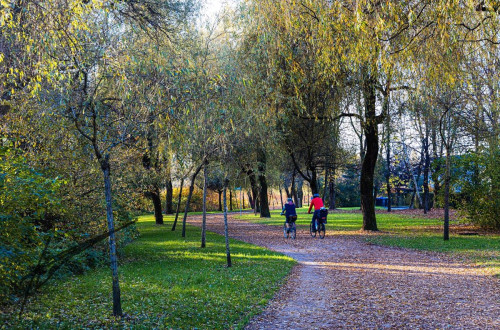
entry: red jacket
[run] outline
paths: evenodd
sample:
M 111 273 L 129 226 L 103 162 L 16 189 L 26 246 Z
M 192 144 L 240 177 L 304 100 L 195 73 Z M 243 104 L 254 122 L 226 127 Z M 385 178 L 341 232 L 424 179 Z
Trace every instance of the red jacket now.
M 322 199 L 320 197 L 316 197 L 312 199 L 308 210 L 308 212 L 309 214 L 311 210 L 314 205 L 315 210 L 319 210 L 321 207 L 325 207 L 324 206 Z

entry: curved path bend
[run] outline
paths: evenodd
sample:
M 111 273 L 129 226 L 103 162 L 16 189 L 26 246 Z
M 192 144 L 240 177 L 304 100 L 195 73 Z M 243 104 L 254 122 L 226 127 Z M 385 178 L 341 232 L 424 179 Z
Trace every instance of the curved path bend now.
M 463 263 L 443 254 L 369 245 L 356 238 L 328 232 L 324 240 L 311 238 L 306 228 L 298 228 L 297 240 L 286 242 L 282 237 L 282 227 L 250 223 L 230 218 L 230 237 L 268 248 L 294 258 L 298 263 L 284 285 L 261 314 L 252 319 L 246 329 L 447 329 L 500 329 L 500 280 L 494 277 L 483 268 Z M 223 234 L 223 215 L 208 215 L 207 220 L 207 230 Z M 201 216 L 188 218 L 190 224 L 201 225 Z

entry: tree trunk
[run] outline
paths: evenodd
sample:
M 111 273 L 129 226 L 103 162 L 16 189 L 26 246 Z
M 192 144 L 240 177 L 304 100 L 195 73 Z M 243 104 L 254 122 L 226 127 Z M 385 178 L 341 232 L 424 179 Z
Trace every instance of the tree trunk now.
M 203 213 L 202 220 L 201 239 L 201 248 L 205 248 L 206 246 L 206 207 L 207 187 L 207 162 L 205 162 L 204 167 L 204 175 L 203 196 Z
M 231 267 L 232 266 L 230 250 L 229 242 L 228 227 L 227 205 L 227 199 L 226 197 L 227 193 L 226 193 L 229 180 L 226 178 L 224 181 L 223 197 L 224 209 L 224 225 L 225 243 L 226 251 L 227 267 Z
M 335 210 L 336 208 L 336 200 L 335 183 L 335 179 L 334 175 L 335 175 L 333 171 L 332 176 L 329 182 L 329 210 Z
M 444 185 L 445 183 L 444 200 L 444 239 L 445 241 L 449 240 L 449 206 L 450 184 L 450 148 L 446 148 L 446 163 L 445 176 L 445 180 Z
M 279 188 L 280 197 L 281 207 L 282 211 L 284 206 L 283 203 L 283 196 L 281 186 Z
M 190 184 L 188 197 L 186 203 L 184 215 L 183 220 L 182 233 L 181 237 L 185 237 L 186 228 L 186 224 L 187 214 L 189 210 L 190 201 L 194 190 L 195 182 L 196 177 L 205 163 L 205 161 L 203 161 L 196 169 L 191 178 L 191 182 Z
M 233 211 L 233 207 L 232 198 L 233 200 L 232 193 L 232 189 L 229 189 L 229 210 L 232 211 Z
M 323 195 L 322 197 L 323 201 L 326 201 L 327 194 L 328 180 L 328 174 L 329 170 L 327 169 L 325 169 L 324 184 Z
M 392 189 L 390 180 L 391 174 L 391 165 L 390 136 L 391 131 L 390 126 L 390 117 L 391 116 L 387 115 L 386 120 L 386 180 L 387 198 L 388 196 L 387 203 L 387 212 L 391 212 L 391 208 L 392 200 L 391 191 Z
M 260 206 L 260 217 L 269 218 L 271 217 L 270 212 L 269 206 L 268 195 L 267 191 L 268 189 L 266 177 L 266 163 L 267 161 L 264 149 L 259 151 L 258 165 L 259 175 L 258 175 L 260 186 L 260 200 L 259 198 Z
M 299 176 L 298 184 L 296 190 L 297 197 L 298 203 L 298 207 L 301 208 L 303 204 L 303 181 Z
M 415 186 L 413 187 L 412 196 L 410 202 L 409 209 L 413 209 L 415 208 L 414 205 L 415 198 L 416 192 L 416 188 Z
M 250 182 L 252 195 L 253 202 L 252 207 L 253 208 L 255 213 L 259 212 L 260 211 L 258 203 L 258 200 L 259 188 L 257 184 L 257 180 L 255 174 L 253 170 L 248 170 L 247 173 Z
M 222 191 L 217 191 L 218 195 L 218 211 L 221 212 L 222 212 Z
M 293 198 L 292 193 L 291 187 L 292 183 L 290 183 L 290 190 L 288 187 L 287 180 L 284 180 L 283 184 L 283 188 L 285 191 L 286 197 L 289 198 Z
M 106 209 L 108 228 L 109 234 L 110 259 L 112 274 L 112 283 L 113 305 L 113 316 L 122 316 L 121 298 L 119 281 L 118 266 L 116 246 L 115 235 L 114 222 L 112 206 L 112 196 L 110 174 L 110 169 L 109 158 L 107 155 L 105 158 L 100 160 L 100 163 L 103 174 L 105 191 Z
M 429 132 L 428 123 L 426 123 L 425 136 L 423 143 L 424 150 L 424 159 L 423 182 L 424 196 L 424 200 L 423 204 L 424 214 L 426 214 L 429 210 L 429 175 L 430 165 L 429 142 Z
M 431 137 L 433 149 L 433 158 L 435 162 L 436 160 L 436 166 L 434 167 L 434 171 L 432 172 L 431 177 L 434 183 L 434 206 L 435 208 L 438 203 L 437 204 L 437 199 L 441 189 L 439 178 L 439 173 L 441 169 L 441 166 L 439 161 L 443 153 L 439 152 L 438 154 L 437 128 L 436 130 L 435 126 L 432 130 Z
M 319 188 L 318 183 L 317 172 L 315 168 L 311 167 L 310 169 L 311 173 L 311 179 L 309 182 L 312 194 L 319 194 Z
M 149 193 L 150 196 L 152 200 L 154 206 L 155 220 L 156 225 L 163 225 L 163 221 L 162 206 L 159 189 L 157 189 L 154 191 Z
M 252 197 L 251 191 L 249 191 L 251 190 L 247 191 L 248 198 L 250 206 L 251 209 L 255 209 L 255 205 L 254 207 L 255 202 Z
M 292 175 L 291 188 L 290 187 L 292 197 L 294 201 L 294 203 L 297 207 L 301 207 L 299 206 L 300 204 L 298 198 L 296 187 L 296 171 L 294 170 Z
M 176 214 L 174 222 L 171 230 L 174 231 L 175 231 L 177 222 L 178 220 L 178 216 L 180 211 L 180 207 L 182 195 L 183 186 L 184 182 L 184 178 L 181 179 L 181 180 L 179 192 L 178 196 L 178 200 L 176 210 Z
M 173 200 L 172 202 L 173 196 L 173 189 L 172 180 L 169 178 L 166 182 L 166 191 L 165 210 L 165 214 L 173 214 Z
M 367 230 L 378 231 L 375 212 L 375 205 L 373 197 L 374 177 L 375 168 L 379 150 L 378 137 L 378 126 L 375 107 L 376 103 L 375 86 L 375 80 L 370 76 L 363 81 L 363 88 L 365 103 L 365 118 L 364 127 L 366 150 L 363 160 L 360 181 L 361 208 L 363 215 L 363 230 Z

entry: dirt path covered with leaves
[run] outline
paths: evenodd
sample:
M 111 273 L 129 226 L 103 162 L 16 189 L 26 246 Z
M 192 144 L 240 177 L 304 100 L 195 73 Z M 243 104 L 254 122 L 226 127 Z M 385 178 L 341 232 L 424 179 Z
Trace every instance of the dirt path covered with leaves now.
M 442 254 L 376 246 L 367 244 L 356 238 L 329 233 L 323 240 L 311 238 L 306 228 L 298 228 L 297 240 L 285 242 L 282 235 L 282 227 L 261 225 L 230 219 L 230 236 L 283 253 L 297 260 L 298 264 L 286 282 L 262 314 L 253 318 L 246 329 L 334 329 L 338 328 L 379 329 L 413 328 L 418 329 L 500 329 L 500 281 L 482 268 L 464 264 Z M 223 219 L 221 215 L 208 215 L 206 229 L 223 234 Z M 188 218 L 189 223 L 201 226 L 201 216 Z

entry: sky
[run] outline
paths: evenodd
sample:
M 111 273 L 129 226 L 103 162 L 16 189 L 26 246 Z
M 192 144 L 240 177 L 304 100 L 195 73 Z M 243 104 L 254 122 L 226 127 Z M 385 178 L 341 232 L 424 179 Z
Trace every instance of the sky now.
M 212 20 L 219 11 L 226 5 L 234 5 L 234 0 L 202 0 L 203 6 L 201 10 L 202 16 L 205 16 L 204 20 L 209 19 L 207 20 Z

